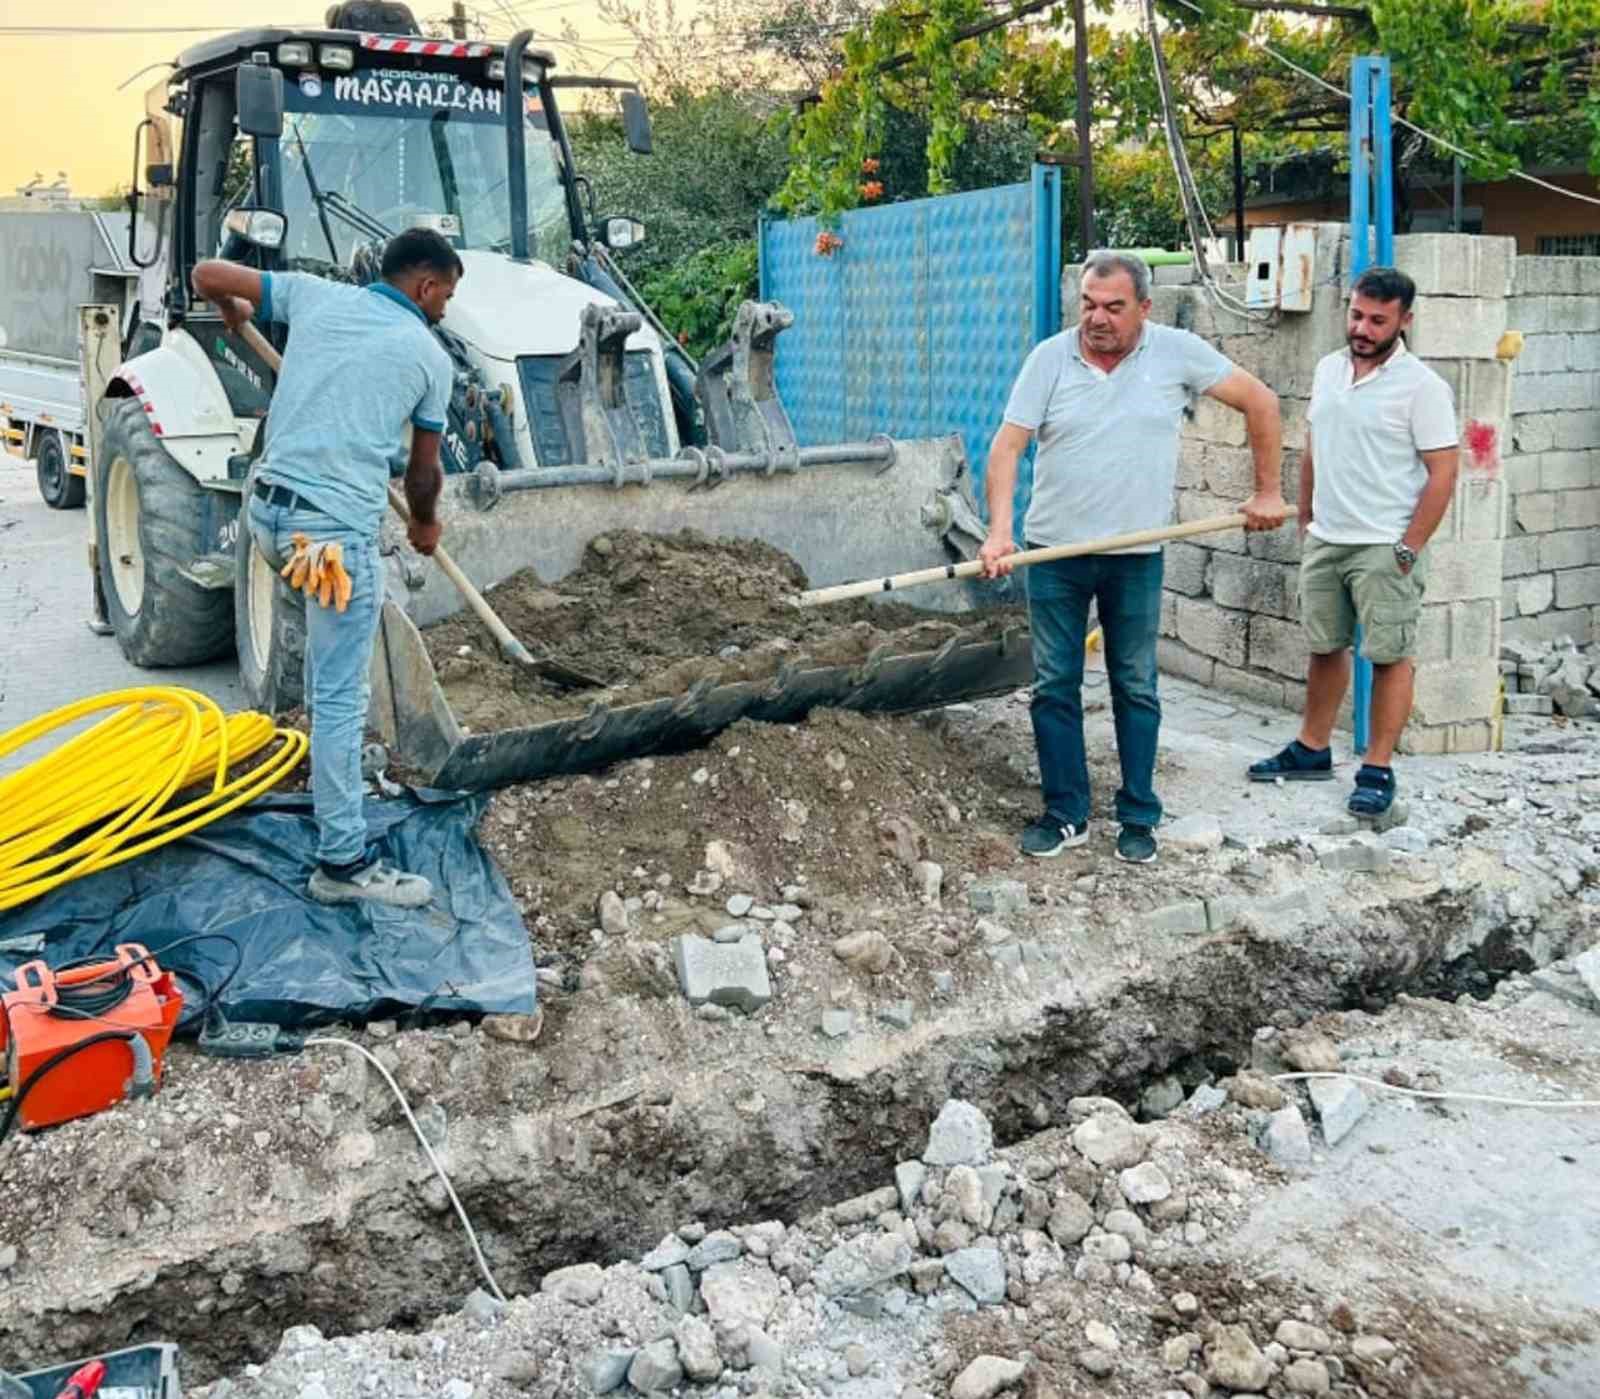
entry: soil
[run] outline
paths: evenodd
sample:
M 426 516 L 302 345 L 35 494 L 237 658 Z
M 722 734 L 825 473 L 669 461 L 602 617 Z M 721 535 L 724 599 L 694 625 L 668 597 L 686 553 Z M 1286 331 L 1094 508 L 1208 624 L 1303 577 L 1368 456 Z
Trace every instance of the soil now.
M 426 629 L 423 638 L 451 707 L 467 729 L 478 732 L 531 725 L 581 714 L 597 701 L 616 706 L 679 695 L 704 678 L 726 683 L 771 677 L 785 659 L 801 654 L 821 664 L 855 664 L 887 640 L 900 652 L 932 651 L 960 633 L 993 633 L 1001 623 L 1020 624 L 1025 618 L 1018 608 L 955 621 L 935 620 L 918 608 L 858 600 L 816 609 L 798 609 L 789 599 L 809 585 L 803 570 L 789 555 L 760 541 L 716 539 L 687 530 L 666 536 L 626 530 L 592 540 L 580 567 L 553 588 L 529 568 L 490 589 L 486 598 L 508 627 L 537 656 L 560 662 L 599 681 L 599 688 L 563 689 L 501 658 L 489 632 L 468 612 Z

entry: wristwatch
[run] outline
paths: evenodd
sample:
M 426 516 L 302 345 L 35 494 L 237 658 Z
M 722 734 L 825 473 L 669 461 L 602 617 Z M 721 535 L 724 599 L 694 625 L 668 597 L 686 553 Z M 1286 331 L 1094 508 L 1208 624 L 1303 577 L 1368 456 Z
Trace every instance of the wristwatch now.
M 1414 566 L 1418 558 L 1418 552 L 1402 542 L 1396 542 L 1393 547 L 1396 560 L 1403 570 L 1408 570 Z

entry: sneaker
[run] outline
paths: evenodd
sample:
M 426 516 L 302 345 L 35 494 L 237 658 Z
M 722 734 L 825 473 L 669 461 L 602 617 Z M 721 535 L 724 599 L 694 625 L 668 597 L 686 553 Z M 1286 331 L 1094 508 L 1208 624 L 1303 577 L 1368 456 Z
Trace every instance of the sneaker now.
M 1116 855 L 1120 861 L 1135 864 L 1147 864 L 1156 861 L 1158 847 L 1151 826 L 1124 824 L 1117 840 Z
M 426 878 L 403 872 L 381 861 L 374 861 L 355 872 L 340 875 L 319 864 L 310 877 L 307 890 L 312 898 L 326 905 L 364 901 L 395 907 L 412 908 L 425 906 L 433 899 L 432 885 Z
M 1330 781 L 1333 776 L 1331 749 L 1312 750 L 1295 739 L 1277 754 L 1251 765 L 1248 770 L 1249 779 L 1256 782 L 1297 781 Z
M 1363 764 L 1356 774 L 1354 789 L 1347 803 L 1347 811 L 1358 818 L 1373 819 L 1382 816 L 1388 812 L 1394 800 L 1397 786 L 1392 768 Z
M 1088 839 L 1087 824 L 1062 823 L 1048 816 L 1043 816 L 1028 826 L 1022 834 L 1020 848 L 1023 854 L 1037 858 L 1054 858 L 1067 849 L 1084 845 Z

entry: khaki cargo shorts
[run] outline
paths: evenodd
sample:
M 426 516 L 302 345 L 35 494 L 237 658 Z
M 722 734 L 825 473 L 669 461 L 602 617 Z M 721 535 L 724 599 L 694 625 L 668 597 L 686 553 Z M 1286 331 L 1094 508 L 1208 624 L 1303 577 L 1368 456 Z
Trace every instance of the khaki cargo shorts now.
M 1312 654 L 1332 654 L 1351 647 L 1358 621 L 1363 631 L 1362 655 L 1375 664 L 1385 665 L 1411 658 L 1415 653 L 1422 600 L 1425 587 L 1425 551 L 1409 573 L 1402 573 L 1390 544 L 1340 545 L 1327 543 L 1309 535 L 1305 537 L 1299 582 L 1301 619 Z

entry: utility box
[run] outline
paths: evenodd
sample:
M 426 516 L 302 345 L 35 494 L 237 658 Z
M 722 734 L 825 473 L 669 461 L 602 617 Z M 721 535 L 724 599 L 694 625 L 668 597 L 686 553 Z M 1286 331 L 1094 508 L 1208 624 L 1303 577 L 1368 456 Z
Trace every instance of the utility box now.
M 1315 272 L 1316 227 L 1312 224 L 1290 224 L 1282 226 L 1259 226 L 1250 231 L 1246 253 L 1246 303 L 1251 309 L 1308 312 L 1312 309 Z

